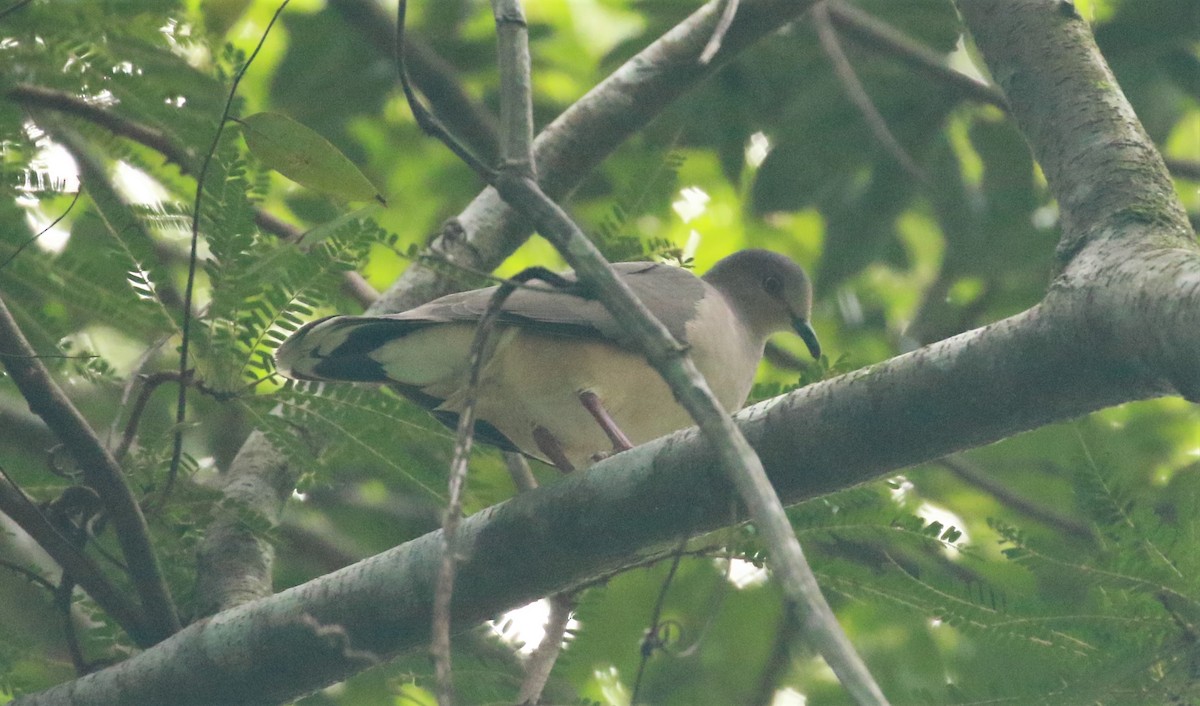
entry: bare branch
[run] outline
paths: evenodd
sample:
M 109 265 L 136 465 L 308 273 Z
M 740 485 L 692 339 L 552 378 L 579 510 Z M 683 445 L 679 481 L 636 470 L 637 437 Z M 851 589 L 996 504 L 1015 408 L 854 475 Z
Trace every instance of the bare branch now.
M 144 516 L 118 465 L 83 417 L 53 380 L 20 330 L 5 304 L 0 299 L 0 358 L 32 410 L 42 418 L 70 452 L 82 470 L 87 484 L 97 492 L 114 524 L 118 541 L 129 567 L 135 588 L 146 611 L 147 624 L 141 636 L 155 643 L 180 629 L 174 604 L 152 548 Z
M 923 184 L 928 184 L 928 178 L 895 137 L 862 84 L 842 48 L 832 25 L 826 3 L 821 1 L 812 8 L 812 16 L 819 40 L 834 69 L 848 97 L 861 113 L 876 140 L 910 176 Z
M 110 580 L 96 562 L 60 533 L 26 494 L 10 482 L 6 474 L 0 474 L 0 511 L 9 517 L 38 543 L 63 570 L 75 580 L 92 599 L 126 631 L 137 644 L 146 647 L 157 642 L 148 628 L 143 611 L 127 594 Z M 46 582 L 52 591 L 56 587 Z
M 937 463 L 947 469 L 961 480 L 993 496 L 1002 503 L 1021 513 L 1085 542 L 1094 543 L 1096 539 L 1095 531 L 1090 525 L 1019 495 L 962 456 L 957 454 L 940 458 Z
M 719 51 L 725 35 L 731 26 L 739 5 L 739 0 L 723 0 L 722 11 L 711 37 L 699 56 L 698 61 L 702 64 L 708 64 Z
M 865 49 L 886 54 L 903 62 L 912 68 L 940 82 L 951 86 L 969 98 L 1007 111 L 1008 106 L 1002 92 L 995 87 L 947 66 L 944 57 L 884 22 L 874 17 L 855 6 L 840 1 L 826 2 L 829 16 L 839 29 Z
M 539 702 L 553 667 L 563 647 L 563 643 L 572 613 L 576 605 L 575 594 L 565 593 L 549 597 L 550 613 L 544 627 L 545 631 L 542 641 L 530 656 L 526 669 L 526 675 L 518 695 L 517 703 L 522 706 L 536 706 Z

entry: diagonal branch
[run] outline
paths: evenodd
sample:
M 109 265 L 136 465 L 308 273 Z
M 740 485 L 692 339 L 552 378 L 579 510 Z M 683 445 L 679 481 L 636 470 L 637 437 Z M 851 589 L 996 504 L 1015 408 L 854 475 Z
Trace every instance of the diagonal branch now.
M 918 72 L 950 86 L 963 95 L 982 103 L 989 104 L 1004 110 L 1008 108 L 1004 95 L 993 86 L 947 66 L 944 56 L 938 53 L 857 7 L 838 0 L 825 3 L 830 18 L 836 27 L 865 49 L 885 54 L 898 60 Z
M 1126 365 L 1085 348 L 1045 311 L 1037 307 L 1025 314 L 942 341 L 910 354 L 755 405 L 736 416 L 740 427 L 759 453 L 783 502 L 792 503 L 879 478 L 902 468 L 1115 404 L 1162 393 L 1152 378 L 1130 374 Z M 342 679 L 365 667 L 303 626 L 295 616 L 310 615 L 321 625 L 339 625 L 353 648 L 387 656 L 428 643 L 435 574 L 440 563 L 442 535 L 439 530 L 319 579 L 194 624 L 166 643 L 89 677 L 15 702 L 14 706 L 53 704 L 66 693 L 109 694 L 109 702 L 131 706 L 159 703 L 165 693 L 178 705 L 285 701 Z M 539 598 L 583 585 L 595 577 L 670 551 L 684 532 L 705 532 L 739 520 L 732 485 L 714 461 L 710 446 L 695 428 L 638 447 L 464 519 L 457 533 L 463 558 L 452 609 L 457 631 Z M 223 668 L 180 671 L 171 667 L 200 659 Z M 1200 347 L 1200 328 L 1186 333 Z M 1200 308 L 1200 294 L 1183 304 Z
M 125 592 L 112 582 L 97 563 L 66 537 L 51 523 L 30 498 L 8 480 L 6 474 L 0 474 L 0 512 L 8 516 L 38 544 L 107 614 L 129 634 L 137 645 L 147 647 L 156 642 L 147 630 L 143 611 Z
M 497 154 L 498 127 L 496 118 L 464 91 L 455 74 L 455 70 L 430 47 L 416 38 L 410 38 L 407 42 L 405 62 L 411 73 L 413 82 L 432 103 L 435 110 L 447 123 L 447 127 L 468 143 L 473 151 L 481 156 L 485 162 L 492 163 Z M 384 56 L 390 56 L 393 51 L 394 28 L 393 20 L 378 2 L 371 0 L 329 0 L 329 7 L 341 15 L 346 23 L 358 31 Z
M 929 183 L 928 177 L 907 152 L 894 135 L 858 77 L 842 48 L 831 20 L 827 1 L 814 6 L 811 14 L 819 41 L 833 68 L 834 73 L 840 81 L 847 96 L 859 111 L 877 142 L 883 147 L 911 178 L 924 185 Z
M 1164 164 L 1094 42 L 1088 24 L 1074 12 L 1073 4 L 1044 0 L 958 0 L 960 10 L 996 80 L 1007 96 L 1013 117 L 1032 148 L 1061 210 L 1062 239 L 1058 251 L 1063 265 L 1091 240 L 1105 237 L 1102 232 L 1114 225 L 1141 222 L 1164 226 L 1182 235 L 1182 242 L 1195 240 Z
M 88 485 L 98 493 L 115 527 L 117 539 L 128 564 L 133 583 L 146 613 L 145 638 L 152 644 L 179 630 L 179 622 L 170 593 L 150 543 L 148 528 L 139 505 L 123 476 L 121 469 L 84 418 L 53 380 L 26 339 L 4 303 L 0 299 L 0 358 L 32 411 L 42 418 L 59 438 L 78 464 Z

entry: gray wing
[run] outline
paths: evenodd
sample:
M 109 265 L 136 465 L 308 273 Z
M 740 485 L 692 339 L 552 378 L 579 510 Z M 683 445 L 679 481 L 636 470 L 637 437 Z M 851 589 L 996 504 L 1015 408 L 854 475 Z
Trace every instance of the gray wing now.
M 586 338 L 603 338 L 627 346 L 626 336 L 601 303 L 565 292 L 526 288 L 515 291 L 502 306 L 498 322 L 553 335 Z M 627 262 L 612 265 L 619 275 L 656 317 L 660 319 L 677 340 L 686 342 L 686 323 L 692 316 L 708 287 L 703 281 L 685 269 L 655 263 Z M 483 315 L 496 288 L 491 287 L 446 296 L 405 312 L 375 318 L 409 322 L 413 325 L 478 321 Z M 572 271 L 562 276 L 573 283 L 577 279 Z
M 308 323 L 288 338 L 276 353 L 277 369 L 292 378 L 374 382 L 393 381 L 373 354 L 378 350 L 421 329 L 439 324 L 476 322 L 484 315 L 495 287 L 448 295 L 405 312 L 380 316 L 333 316 Z M 505 301 L 498 322 L 557 336 L 608 340 L 626 348 L 632 344 L 601 303 L 565 292 L 546 290 L 518 289 Z M 615 263 L 614 269 L 679 342 L 687 344 L 686 325 L 710 286 L 685 269 L 652 263 Z M 417 400 L 422 395 L 416 388 L 402 392 Z M 574 281 L 574 273 L 566 273 L 563 278 Z

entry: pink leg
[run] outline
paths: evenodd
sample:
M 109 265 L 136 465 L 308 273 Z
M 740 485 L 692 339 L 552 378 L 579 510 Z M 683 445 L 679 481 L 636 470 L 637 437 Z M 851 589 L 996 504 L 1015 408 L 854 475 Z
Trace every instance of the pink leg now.
M 544 427 L 538 426 L 533 429 L 533 437 L 540 451 L 563 473 L 569 473 L 575 471 L 574 467 L 567 458 L 558 440 Z
M 633 448 L 633 444 L 618 426 L 604 407 L 599 397 L 593 391 L 585 390 L 578 393 L 580 401 L 593 417 L 608 437 L 613 446 L 614 451 L 618 452 Z

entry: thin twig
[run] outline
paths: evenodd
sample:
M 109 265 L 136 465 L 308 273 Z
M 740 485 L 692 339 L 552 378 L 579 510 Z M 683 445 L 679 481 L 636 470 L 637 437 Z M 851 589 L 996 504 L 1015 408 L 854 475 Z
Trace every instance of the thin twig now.
M 911 177 L 923 184 L 928 184 L 928 178 L 895 137 L 862 84 L 844 52 L 831 22 L 826 1 L 813 6 L 811 13 L 819 40 L 850 100 L 859 110 L 876 140 L 900 165 Z
M 230 116 L 232 105 L 240 82 L 258 54 L 271 30 L 290 0 L 283 0 L 266 27 L 256 47 L 235 75 L 211 144 L 205 155 L 198 174 L 192 214 L 190 248 L 187 277 L 184 294 L 179 371 L 180 381 L 176 409 L 176 427 L 174 431 L 172 452 L 167 478 L 161 496 L 163 504 L 168 499 L 177 477 L 183 450 L 183 426 L 186 420 L 189 361 L 191 313 L 198 257 L 200 213 L 207 174 Z
M 971 99 L 1008 111 L 1008 104 L 1002 92 L 994 86 L 947 66 L 943 56 L 884 22 L 856 7 L 842 2 L 828 2 L 827 6 L 829 15 L 834 24 L 865 49 L 886 54 L 900 60 L 912 68 L 940 82 L 951 86 Z
M 129 567 L 134 586 L 147 613 L 149 636 L 155 643 L 180 629 L 174 604 L 150 542 L 145 518 L 118 464 L 83 417 L 53 380 L 24 336 L 2 299 L 0 299 L 0 340 L 4 352 L 0 357 L 14 382 L 32 410 L 41 417 L 71 453 L 87 482 L 99 495 L 116 528 L 117 538 Z
M 990 476 L 961 455 L 956 454 L 940 458 L 937 463 L 950 471 L 961 480 L 991 495 L 1004 504 L 1025 515 L 1044 523 L 1078 539 L 1094 544 L 1098 540 L 1094 530 L 1090 525 L 1020 495 Z
M 459 416 L 454 453 L 451 464 L 448 488 L 448 500 L 443 522 L 442 548 L 443 554 L 437 577 L 434 599 L 432 652 L 434 657 L 440 706 L 450 706 L 454 701 L 451 667 L 450 640 L 451 615 L 450 610 L 456 563 L 456 534 L 461 515 L 461 506 L 474 430 L 476 405 L 480 381 L 488 349 L 487 344 L 507 298 L 517 289 L 516 283 L 536 278 L 568 289 L 573 284 L 542 268 L 530 268 L 516 275 L 511 282 L 500 285 L 492 295 L 487 308 L 477 325 L 471 346 L 468 365 L 470 371 L 463 408 Z
M 36 234 L 21 244 L 7 259 L 0 263 L 0 269 L 2 269 L 14 260 L 21 252 L 47 232 L 53 228 L 67 216 L 75 206 L 79 199 L 82 193 L 82 189 L 75 192 L 71 202 L 61 215 L 60 215 L 44 228 Z
M 21 575 L 31 582 L 36 584 L 46 589 L 52 593 L 56 590 L 56 586 L 36 572 L 18 564 L 2 558 L 0 558 L 0 567 L 6 568 Z M 11 484 L 11 480 L 6 481 Z
M 634 681 L 630 700 L 630 704 L 637 704 L 638 696 L 641 688 L 646 667 L 651 655 L 666 644 L 666 640 L 662 636 L 661 616 L 669 589 L 680 565 L 687 541 L 686 536 L 680 543 L 673 555 L 671 565 L 667 575 L 662 583 L 651 614 L 650 625 L 646 630 L 641 644 L 639 665 Z
M 713 627 L 720 613 L 721 608 L 732 587 L 732 576 L 734 553 L 731 547 L 727 547 L 724 559 L 725 563 L 725 571 L 716 581 L 714 595 L 709 601 L 704 611 L 706 617 L 703 625 L 690 645 L 678 651 L 675 656 L 682 658 L 687 657 L 699 650 L 701 646 Z
M 494 180 L 494 171 L 484 163 L 468 148 L 456 139 L 435 114 L 424 105 L 411 81 L 406 62 L 406 22 L 407 0 L 398 0 L 397 21 L 394 48 L 394 61 L 403 93 L 418 126 L 427 134 L 440 140 L 464 163 L 489 183 Z
M 498 155 L 498 119 L 481 103 L 472 99 L 458 79 L 455 68 L 442 58 L 425 42 L 414 36 L 406 41 L 406 64 L 415 84 L 454 133 L 467 141 L 473 151 L 490 164 Z M 342 16 L 346 23 L 362 35 L 384 56 L 390 56 L 394 49 L 394 19 L 376 0 L 329 0 L 327 6 Z
M 720 50 L 724 38 L 733 22 L 739 6 L 739 0 L 724 0 L 722 11 L 711 37 L 699 56 L 698 60 L 700 64 L 709 64 Z
M 113 454 L 117 460 L 122 460 L 131 446 L 137 432 L 141 417 L 153 392 L 162 384 L 176 381 L 186 385 L 189 380 L 181 380 L 177 372 L 171 371 L 163 371 L 144 377 L 142 387 L 130 411 L 130 415 L 119 443 Z
M 531 470 L 528 462 L 522 454 L 514 452 L 502 452 L 502 458 L 518 492 L 527 492 L 539 486 Z

